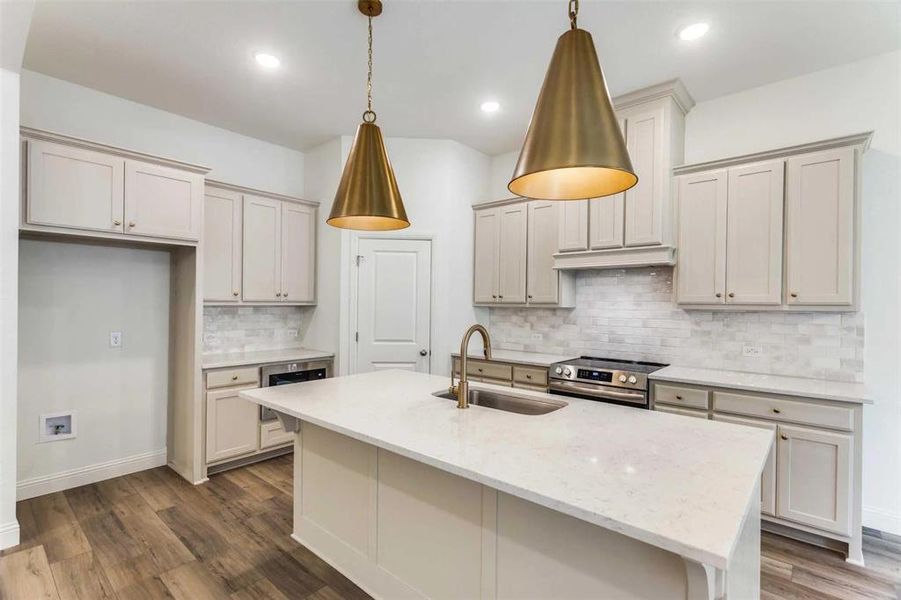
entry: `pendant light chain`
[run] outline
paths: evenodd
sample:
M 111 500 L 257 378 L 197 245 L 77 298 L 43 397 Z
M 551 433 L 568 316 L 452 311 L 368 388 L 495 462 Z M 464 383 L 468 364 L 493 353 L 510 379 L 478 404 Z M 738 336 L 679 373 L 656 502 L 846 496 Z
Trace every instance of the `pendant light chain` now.
M 372 17 L 371 11 L 368 15 L 368 64 L 367 87 L 367 109 L 363 115 L 364 122 L 371 123 L 376 121 L 376 114 L 372 109 L 372 82 L 373 60 L 373 40 Z
M 571 23 L 571 29 L 577 29 L 577 20 L 579 8 L 579 0 L 569 0 L 569 8 L 568 10 Z

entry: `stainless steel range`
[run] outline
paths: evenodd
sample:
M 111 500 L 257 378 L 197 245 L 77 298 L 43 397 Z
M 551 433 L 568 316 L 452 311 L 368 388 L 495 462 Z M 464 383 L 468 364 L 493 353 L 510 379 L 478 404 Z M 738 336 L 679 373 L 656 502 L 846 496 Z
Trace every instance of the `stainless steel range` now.
M 550 368 L 550 393 L 586 399 L 645 408 L 649 408 L 649 397 L 648 374 L 668 365 L 659 363 L 632 361 L 584 356 L 577 359 L 553 364 Z

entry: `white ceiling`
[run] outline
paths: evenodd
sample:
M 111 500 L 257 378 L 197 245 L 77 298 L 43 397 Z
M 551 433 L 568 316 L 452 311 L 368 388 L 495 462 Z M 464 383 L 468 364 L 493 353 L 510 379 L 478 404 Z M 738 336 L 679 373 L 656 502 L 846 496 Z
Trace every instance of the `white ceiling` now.
M 357 12 L 355 0 L 274 2 L 266 1 L 95 1 L 39 1 L 35 9 L 25 56 L 26 68 L 302 151 L 335 135 L 352 133 L 365 107 L 366 19 Z M 383 131 L 387 136 L 451 138 L 493 155 L 516 148 L 521 141 L 557 37 L 568 27 L 565 1 L 469 1 L 385 0 L 384 15 L 374 20 L 375 49 L 374 102 Z M 697 102 L 899 48 L 899 3 L 860 1 L 832 2 L 583 2 L 579 24 L 593 34 L 612 95 L 680 76 Z M 695 43 L 680 42 L 673 33 L 681 25 L 701 20 L 711 23 L 711 32 Z M 280 56 L 283 65 L 274 72 L 263 71 L 251 58 L 260 49 Z M 489 116 L 480 112 L 479 103 L 492 98 L 502 103 L 501 111 Z

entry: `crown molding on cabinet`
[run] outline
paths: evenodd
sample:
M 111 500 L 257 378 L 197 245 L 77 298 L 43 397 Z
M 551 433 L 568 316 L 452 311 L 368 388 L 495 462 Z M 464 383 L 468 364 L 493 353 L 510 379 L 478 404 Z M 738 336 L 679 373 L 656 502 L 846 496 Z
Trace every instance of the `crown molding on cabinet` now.
M 874 131 L 868 131 L 860 133 L 796 145 L 704 162 L 680 165 L 673 168 L 673 172 L 675 176 L 757 162 L 788 157 L 793 155 L 833 149 L 842 147 L 859 146 L 862 152 L 868 150 Z
M 630 92 L 616 97 L 612 99 L 615 110 L 620 110 L 662 98 L 671 97 L 683 113 L 687 114 L 694 106 L 695 102 L 685 86 L 680 79 L 674 79 Z
M 127 158 L 174 168 L 200 174 L 204 174 L 210 171 L 209 167 L 194 164 L 132 150 L 121 148 L 58 133 L 23 126 L 19 128 L 22 138 L 52 142 Z
M 273 199 L 303 204 L 316 207 L 320 207 L 320 202 L 308 200 L 297 197 L 271 192 L 256 189 L 209 179 L 208 177 L 206 180 L 206 186 L 227 190 L 239 193 L 265 197 Z
M 473 210 L 498 207 L 501 206 L 523 202 L 527 202 L 531 199 L 522 197 L 512 197 L 501 199 L 477 202 L 471 205 Z
M 675 264 L 675 248 L 668 246 L 649 246 L 647 247 L 626 247 L 602 250 L 596 250 L 558 253 L 554 254 L 554 268 L 560 270 L 597 269 L 629 268 L 651 266 L 670 266 Z

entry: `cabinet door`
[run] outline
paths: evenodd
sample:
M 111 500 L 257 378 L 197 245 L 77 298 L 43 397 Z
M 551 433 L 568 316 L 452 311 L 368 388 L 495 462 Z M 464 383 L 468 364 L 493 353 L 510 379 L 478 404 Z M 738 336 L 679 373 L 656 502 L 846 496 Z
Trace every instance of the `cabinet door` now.
M 516 204 L 506 205 L 499 208 L 499 238 L 498 303 L 525 303 L 526 299 L 527 203 L 523 202 Z
M 498 283 L 499 209 L 482 209 L 474 211 L 474 303 L 492 303 L 497 301 Z
M 782 286 L 783 207 L 783 185 L 784 163 L 780 160 L 729 169 L 728 176 L 726 276 L 727 303 L 742 304 L 781 304 Z
M 126 233 L 134 235 L 193 240 L 199 240 L 201 227 L 204 180 L 202 175 L 158 165 L 127 160 L 125 164 L 125 199 Z
M 589 200 L 589 249 L 596 250 L 622 247 L 624 242 L 624 212 L 625 192 L 604 197 Z M 620 119 L 619 124 L 624 136 L 626 131 L 626 123 L 624 119 Z
M 635 246 L 658 245 L 663 242 L 663 204 L 669 181 L 669 171 L 664 162 L 664 110 L 660 108 L 649 112 L 628 117 L 626 121 L 627 135 L 626 134 L 627 147 L 638 181 L 634 187 L 624 192 L 625 202 L 625 218 L 624 238 L 625 246 Z
M 204 223 L 203 236 L 204 258 L 204 301 L 239 301 L 241 286 L 241 265 L 242 227 L 241 223 L 242 199 L 241 194 L 207 187 L 204 202 Z
M 788 305 L 850 305 L 853 299 L 854 241 L 855 220 L 854 199 L 855 192 L 854 179 L 855 150 L 850 148 L 841 148 L 794 157 L 787 160 L 786 201 L 787 205 L 786 218 Z
M 26 222 L 33 224 L 119 233 L 123 232 L 124 210 L 124 159 L 86 150 L 40 141 L 28 141 Z
M 777 517 L 844 535 L 850 534 L 850 518 L 849 505 L 851 489 L 851 456 L 852 440 L 850 435 L 823 431 L 802 427 L 778 425 L 777 476 Z
M 315 260 L 316 238 L 316 209 L 311 206 L 290 202 L 283 202 L 281 212 L 281 286 L 282 300 L 289 302 L 313 302 L 315 298 Z
M 243 215 L 243 299 L 249 301 L 276 301 L 281 299 L 280 285 L 281 281 L 280 265 L 281 259 L 281 201 L 245 195 Z
M 777 452 L 778 444 L 774 443 L 767 458 L 761 477 L 761 514 L 776 516 L 776 476 Z M 768 422 L 736 417 L 727 417 L 715 413 L 713 420 L 771 430 L 775 433 L 777 429 L 777 424 Z
M 677 266 L 677 302 L 681 304 L 721 304 L 725 301 L 726 271 L 727 175 L 724 170 L 685 176 L 678 178 L 678 228 L 677 239 L 679 258 Z
M 530 201 L 528 205 L 527 299 L 529 303 L 539 303 L 554 304 L 558 302 L 558 292 L 559 274 L 553 267 L 553 256 L 557 247 L 557 217 L 560 206 L 560 202 Z
M 558 248 L 559 252 L 578 251 L 588 250 L 588 200 L 578 200 L 576 201 L 561 201 L 558 217 Z
M 242 399 L 238 395 L 241 390 L 254 388 L 234 388 L 217 391 L 206 392 L 207 407 L 206 422 L 206 459 L 209 463 L 253 453 L 258 449 L 259 423 L 259 406 Z

